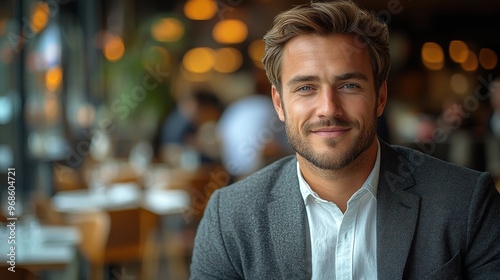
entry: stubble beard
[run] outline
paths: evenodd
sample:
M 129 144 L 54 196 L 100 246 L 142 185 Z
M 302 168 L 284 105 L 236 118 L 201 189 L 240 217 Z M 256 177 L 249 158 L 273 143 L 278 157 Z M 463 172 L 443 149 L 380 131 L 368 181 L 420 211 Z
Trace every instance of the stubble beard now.
M 332 118 L 309 124 L 306 123 L 301 129 L 295 129 L 285 114 L 285 126 L 288 139 L 290 144 L 298 154 L 318 168 L 326 170 L 341 170 L 353 163 L 361 154 L 369 148 L 375 139 L 376 131 L 376 115 L 371 123 L 362 130 L 359 121 L 349 121 L 338 118 Z M 336 126 L 349 128 L 359 132 L 355 138 L 348 146 L 346 150 L 341 150 L 338 146 L 340 141 L 346 141 L 333 138 L 324 139 L 326 145 L 333 149 L 337 149 L 336 155 L 326 153 L 316 152 L 311 142 L 307 140 L 307 136 L 312 133 L 311 129 L 326 126 Z

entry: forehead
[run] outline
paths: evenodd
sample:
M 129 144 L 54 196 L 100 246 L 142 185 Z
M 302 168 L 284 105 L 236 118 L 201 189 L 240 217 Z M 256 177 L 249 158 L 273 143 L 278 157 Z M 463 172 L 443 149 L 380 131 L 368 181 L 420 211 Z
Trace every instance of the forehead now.
M 311 34 L 300 35 L 290 40 L 285 46 L 283 54 L 282 69 L 282 82 L 286 83 L 285 79 L 298 73 L 311 75 L 330 74 L 338 74 L 344 72 L 361 72 L 371 78 L 373 78 L 368 47 L 353 35 L 349 34 L 335 34 L 323 36 Z

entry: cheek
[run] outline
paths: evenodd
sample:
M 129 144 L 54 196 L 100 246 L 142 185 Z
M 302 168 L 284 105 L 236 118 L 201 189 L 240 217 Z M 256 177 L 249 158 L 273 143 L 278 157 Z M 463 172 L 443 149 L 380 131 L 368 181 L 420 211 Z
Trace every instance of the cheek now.
M 306 102 L 291 102 L 286 109 L 286 118 L 287 118 L 289 122 L 291 122 L 293 126 L 298 126 L 300 127 L 306 122 L 310 119 L 314 112 L 314 108 L 313 104 L 309 104 Z
M 356 119 L 361 125 L 366 125 L 371 123 L 376 120 L 376 116 L 380 110 L 380 106 L 374 103 L 374 100 L 369 101 L 367 100 L 354 100 L 350 103 L 344 109 L 344 114 L 346 118 L 352 120 Z

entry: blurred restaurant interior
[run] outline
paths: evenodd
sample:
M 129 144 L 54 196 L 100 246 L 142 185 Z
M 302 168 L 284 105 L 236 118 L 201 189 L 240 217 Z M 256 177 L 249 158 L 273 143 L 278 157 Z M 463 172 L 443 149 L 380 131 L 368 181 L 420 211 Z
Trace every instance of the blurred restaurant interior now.
M 292 152 L 283 135 L 284 129 L 274 114 L 269 98 L 270 87 L 260 61 L 263 53 L 262 38 L 278 12 L 307 0 L 142 0 L 1 0 L 0 8 L 0 172 L 2 223 L 16 216 L 16 268 L 43 279 L 188 279 L 190 256 L 197 225 L 210 194 L 215 190 L 240 179 L 270 162 Z M 392 67 L 389 78 L 389 103 L 379 125 L 379 136 L 389 143 L 409 146 L 448 161 L 500 176 L 500 126 L 490 120 L 497 109 L 491 97 L 494 78 L 499 77 L 500 34 L 500 1 L 488 0 L 375 0 L 354 0 L 388 23 L 391 34 Z M 9 228 L 2 225 L 0 236 L 2 279 L 10 262 Z

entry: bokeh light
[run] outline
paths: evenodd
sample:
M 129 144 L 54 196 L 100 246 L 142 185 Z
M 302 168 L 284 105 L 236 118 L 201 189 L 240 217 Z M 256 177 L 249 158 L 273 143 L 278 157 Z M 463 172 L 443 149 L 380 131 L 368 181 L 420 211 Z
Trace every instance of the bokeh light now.
M 466 61 L 468 56 L 469 52 L 468 46 L 462 41 L 458 40 L 454 40 L 450 42 L 449 47 L 449 53 L 451 60 L 457 63 L 462 63 Z
M 444 64 L 444 53 L 441 47 L 441 46 L 436 43 L 432 42 L 427 42 L 422 46 L 421 55 L 423 64 L 429 69 L 432 70 L 440 70 L 443 68 Z
M 33 32 L 38 33 L 46 27 L 49 20 L 49 16 L 50 10 L 48 5 L 46 2 L 38 1 L 33 6 L 33 11 L 31 19 L 31 25 L 30 27 L 32 28 Z
M 491 49 L 487 48 L 482 48 L 479 52 L 479 62 L 481 66 L 485 69 L 490 70 L 494 69 L 497 65 L 498 61 L 498 57 L 496 53 Z
M 469 54 L 467 60 L 461 64 L 462 69 L 466 71 L 476 71 L 478 68 L 478 61 L 477 57 L 473 52 L 469 52 Z
M 185 30 L 183 24 L 178 19 L 172 18 L 163 18 L 156 21 L 151 27 L 151 34 L 154 39 L 161 42 L 174 42 L 180 40 L 184 34 Z
M 219 72 L 224 73 L 229 73 L 234 72 L 241 67 L 243 61 L 243 57 L 241 53 L 238 49 L 232 48 L 222 48 L 217 50 L 215 54 L 215 58 L 214 69 Z
M 211 0 L 188 0 L 184 6 L 184 13 L 187 18 L 194 20 L 206 20 L 210 19 L 214 16 L 217 11 L 217 7 L 215 1 Z
M 234 19 L 226 19 L 228 20 L 223 20 L 217 23 L 214 27 L 212 33 L 214 40 L 219 43 L 226 44 L 234 44 L 243 42 L 247 38 L 248 32 L 247 26 L 242 21 Z
M 63 73 L 61 67 L 57 66 L 52 68 L 51 68 L 46 72 L 45 77 L 45 82 L 46 88 L 50 91 L 54 91 L 58 89 L 62 82 Z
M 196 73 L 204 73 L 209 71 L 213 68 L 214 64 L 215 58 L 214 50 L 210 48 L 204 47 L 200 47 L 198 48 L 194 48 L 190 50 L 185 54 L 183 58 L 182 63 L 185 69 L 191 72 Z
M 113 62 L 117 61 L 121 59 L 125 52 L 125 47 L 122 38 L 118 36 L 112 35 L 107 35 L 105 39 L 103 51 L 104 55 L 106 59 Z

